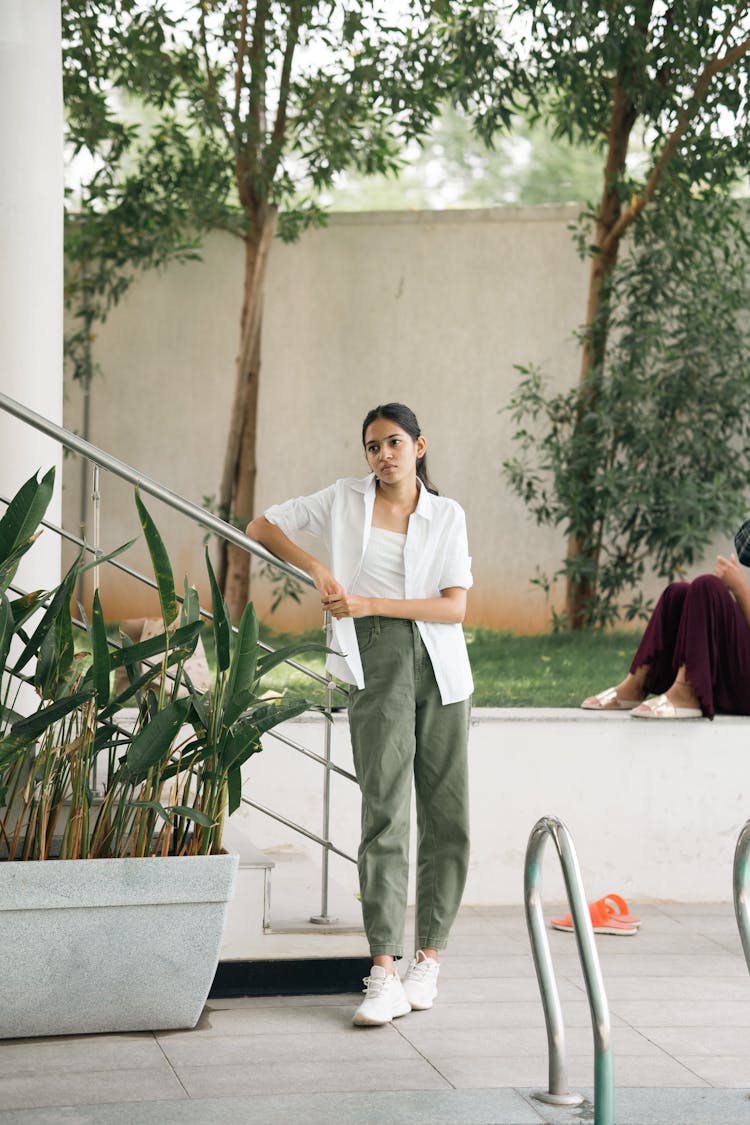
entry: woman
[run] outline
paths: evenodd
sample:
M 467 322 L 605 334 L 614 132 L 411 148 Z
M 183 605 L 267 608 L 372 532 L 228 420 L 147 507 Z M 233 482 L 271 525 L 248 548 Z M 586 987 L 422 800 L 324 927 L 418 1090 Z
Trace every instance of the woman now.
M 348 709 L 355 770 L 362 794 L 362 835 L 357 859 L 363 915 L 373 963 L 355 1025 L 381 1025 L 412 1010 L 430 1008 L 437 993 L 439 960 L 461 900 L 468 864 L 467 736 L 473 683 L 462 628 L 471 576 L 464 513 L 456 502 L 439 496 L 426 475 L 426 442 L 413 411 L 400 403 L 389 403 L 370 410 L 361 429 L 369 476 L 363 479 L 344 479 L 315 494 L 275 506 L 249 524 L 246 533 L 281 558 L 308 572 L 333 620 L 332 646 L 342 655 L 329 657 L 329 669 L 351 686 Z M 416 936 L 418 949 L 402 984 L 394 960 L 402 957 L 407 893 L 409 828 L 412 775 L 415 783 L 418 825 Z M 293 543 L 289 536 L 302 529 L 323 539 L 331 560 L 331 569 Z
M 627 675 L 620 684 L 585 700 L 580 706 L 590 710 L 629 710 L 633 717 L 652 719 L 713 718 L 715 712 L 750 715 L 750 592 L 736 556 L 728 558 L 718 556 L 714 574 L 700 576 L 691 583 L 680 582 L 669 585 L 658 601 Z M 646 700 L 654 692 L 657 698 Z

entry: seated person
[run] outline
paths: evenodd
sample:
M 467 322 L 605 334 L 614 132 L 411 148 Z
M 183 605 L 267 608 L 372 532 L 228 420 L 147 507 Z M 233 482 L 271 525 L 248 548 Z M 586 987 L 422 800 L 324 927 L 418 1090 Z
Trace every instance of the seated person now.
M 619 684 L 583 701 L 582 708 L 589 710 L 626 710 L 638 718 L 712 718 L 716 712 L 743 715 L 750 714 L 750 591 L 737 558 L 733 555 L 728 559 L 718 555 L 714 575 L 701 575 L 692 582 L 675 582 L 664 590 L 648 623 L 627 675 Z

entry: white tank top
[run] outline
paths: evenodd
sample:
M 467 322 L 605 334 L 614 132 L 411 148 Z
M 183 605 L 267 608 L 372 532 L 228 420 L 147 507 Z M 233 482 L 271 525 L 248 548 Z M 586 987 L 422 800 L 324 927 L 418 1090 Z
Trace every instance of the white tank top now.
M 360 571 L 351 592 L 355 595 L 367 597 L 405 598 L 405 581 L 404 548 L 406 540 L 406 534 L 371 526 L 370 535 Z

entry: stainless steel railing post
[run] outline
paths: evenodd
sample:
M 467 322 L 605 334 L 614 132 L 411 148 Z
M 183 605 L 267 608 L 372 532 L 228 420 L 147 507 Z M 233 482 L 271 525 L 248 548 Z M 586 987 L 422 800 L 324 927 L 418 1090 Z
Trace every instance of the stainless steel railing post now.
M 733 892 L 735 913 L 744 954 L 748 968 L 750 972 L 750 907 L 748 901 L 748 859 L 750 855 L 750 819 L 743 827 L 739 835 L 735 851 L 733 867 Z
M 101 502 L 100 479 L 100 467 L 94 463 L 92 478 L 92 508 L 93 540 L 92 544 L 95 556 L 98 560 L 102 552 L 100 542 L 101 530 Z M 99 577 L 100 571 L 98 563 L 93 569 L 93 580 L 94 590 L 98 590 L 100 583 Z
M 561 864 L 592 1018 L 595 1053 L 594 1125 L 614 1125 L 614 1072 L 609 1011 L 588 908 L 577 858 L 570 833 L 559 818 L 548 816 L 540 819 L 532 830 L 527 847 L 524 874 L 524 891 L 527 926 L 544 1009 L 549 1051 L 549 1089 L 534 1095 L 540 1100 L 557 1105 L 578 1105 L 584 1099 L 568 1090 L 565 1028 L 544 919 L 541 896 L 541 864 L 547 838 L 552 837 Z
M 326 715 L 324 739 L 324 749 L 323 818 L 322 837 L 327 842 L 330 838 L 331 763 L 332 739 L 332 713 L 333 680 L 331 674 L 326 672 L 325 709 Z M 321 881 L 321 902 L 320 915 L 310 917 L 311 922 L 322 925 L 336 923 L 338 919 L 329 915 L 329 863 L 330 853 L 328 847 L 324 847 L 322 858 Z M 326 611 L 324 617 L 324 627 L 327 647 L 331 647 L 331 622 L 330 613 Z

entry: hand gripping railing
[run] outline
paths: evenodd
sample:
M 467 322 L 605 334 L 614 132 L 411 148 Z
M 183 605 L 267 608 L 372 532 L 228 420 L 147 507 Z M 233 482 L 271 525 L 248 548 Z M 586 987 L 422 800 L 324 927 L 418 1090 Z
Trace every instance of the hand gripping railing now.
M 733 889 L 735 913 L 746 963 L 750 972 L 750 907 L 748 903 L 748 859 L 750 855 L 750 819 L 744 825 L 739 835 L 735 851 L 733 869 Z
M 540 819 L 532 829 L 526 852 L 524 875 L 524 889 L 526 920 L 546 1021 L 549 1055 L 549 1090 L 535 1094 L 537 1099 L 556 1105 L 577 1105 L 583 1101 L 583 1097 L 568 1091 L 565 1032 L 560 1001 L 545 924 L 541 896 L 541 865 L 547 837 L 552 838 L 561 863 L 587 995 L 592 1017 L 595 1053 L 595 1090 L 594 1099 L 595 1125 L 614 1125 L 614 1072 L 609 1012 L 591 921 L 575 849 L 568 829 L 557 817 L 547 816 Z

